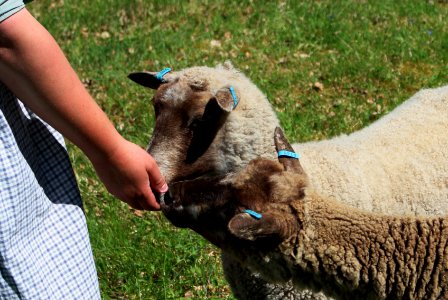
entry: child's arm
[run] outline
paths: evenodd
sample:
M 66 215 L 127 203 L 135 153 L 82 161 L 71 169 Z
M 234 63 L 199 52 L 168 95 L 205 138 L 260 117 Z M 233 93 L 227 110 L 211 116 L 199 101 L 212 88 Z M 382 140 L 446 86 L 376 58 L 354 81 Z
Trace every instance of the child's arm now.
M 138 146 L 127 141 L 118 133 L 105 114 L 90 96 L 53 38 L 48 32 L 26 9 L 22 10 L 0 23 L 0 79 L 15 95 L 38 115 L 58 130 L 81 149 L 91 160 L 98 174 L 110 192 L 136 208 L 160 209 L 148 184 L 158 191 L 164 189 L 165 182 L 151 156 Z

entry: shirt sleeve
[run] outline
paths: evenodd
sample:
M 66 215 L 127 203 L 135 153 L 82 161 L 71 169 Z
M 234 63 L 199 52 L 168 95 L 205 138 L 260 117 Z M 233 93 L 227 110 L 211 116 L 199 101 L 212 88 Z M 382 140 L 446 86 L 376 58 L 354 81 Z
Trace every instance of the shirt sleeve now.
M 0 22 L 4 21 L 6 19 L 12 15 L 16 13 L 25 7 L 25 4 L 23 0 L 0 0 Z

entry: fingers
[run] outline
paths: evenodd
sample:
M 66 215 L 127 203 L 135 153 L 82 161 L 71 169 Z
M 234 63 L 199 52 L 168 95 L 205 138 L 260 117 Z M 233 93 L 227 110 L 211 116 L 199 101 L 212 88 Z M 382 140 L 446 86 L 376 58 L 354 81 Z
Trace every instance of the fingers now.
M 129 204 L 133 208 L 141 210 L 161 210 L 160 205 L 156 199 L 156 196 L 166 192 L 168 188 L 164 178 L 161 174 L 159 169 L 154 159 L 145 151 L 136 145 L 131 145 L 135 150 L 128 160 L 128 164 L 125 165 L 126 170 L 121 173 L 125 178 L 124 182 L 127 182 L 128 186 L 127 192 L 124 193 L 121 199 Z M 122 188 L 121 192 L 126 191 L 126 189 Z
M 146 153 L 147 157 L 146 172 L 148 177 L 149 185 L 144 186 L 142 191 L 143 195 L 137 199 L 138 204 L 145 210 L 160 210 L 160 206 L 159 202 L 157 198 L 160 198 L 160 195 L 165 193 L 168 191 L 168 187 L 155 161 L 150 155 Z
M 278 159 L 280 163 L 284 166 L 285 170 L 289 171 L 293 171 L 299 173 L 304 173 L 303 169 L 300 164 L 299 159 L 299 155 L 295 153 L 293 148 L 284 135 L 283 131 L 277 126 L 274 133 L 274 139 L 276 150 L 278 153 Z
M 150 184 L 151 188 L 155 191 L 159 193 L 166 193 L 168 190 L 168 186 L 157 165 L 153 158 L 148 154 L 149 158 L 149 162 L 147 170 Z
M 150 211 L 160 210 L 160 206 L 155 196 L 148 185 L 145 185 L 137 190 L 133 196 L 126 197 L 126 196 L 122 197 L 118 197 L 120 198 L 133 208 L 139 210 L 152 210 Z
M 153 193 L 149 187 L 148 187 L 145 192 L 144 196 L 140 199 L 137 199 L 138 204 L 141 205 L 142 209 L 147 210 L 160 210 L 160 206 L 155 197 Z

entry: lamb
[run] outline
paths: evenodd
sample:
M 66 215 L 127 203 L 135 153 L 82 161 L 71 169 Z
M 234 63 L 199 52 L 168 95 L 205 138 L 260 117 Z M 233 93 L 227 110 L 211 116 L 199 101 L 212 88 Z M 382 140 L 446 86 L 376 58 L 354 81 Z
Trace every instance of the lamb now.
M 446 299 L 448 295 L 448 217 L 389 216 L 360 210 L 329 198 L 308 187 L 308 179 L 298 160 L 294 158 L 279 156 L 279 162 L 266 159 L 256 159 L 250 162 L 245 169 L 235 174 L 178 182 L 170 186 L 170 192 L 161 204 L 164 214 L 176 225 L 190 228 L 201 234 L 241 263 L 259 272 L 268 280 L 274 282 L 287 282 L 291 280 L 299 286 L 323 291 L 337 299 Z M 294 151 L 278 127 L 275 133 L 276 150 Z
M 421 215 L 438 215 L 447 213 L 448 207 L 448 86 L 441 88 L 421 91 L 389 114 L 371 125 L 357 132 L 328 140 L 292 145 L 302 156 L 302 164 L 307 171 L 311 184 L 324 195 L 330 196 L 349 205 L 371 211 Z M 224 174 L 240 170 L 256 157 L 273 158 L 274 148 L 272 141 L 272 132 L 279 122 L 269 102 L 259 89 L 243 74 L 232 67 L 228 62 L 215 68 L 203 67 L 193 67 L 176 72 L 162 73 L 132 73 L 129 78 L 142 85 L 157 90 L 153 99 L 156 121 L 152 138 L 148 149 L 159 165 L 168 183 L 199 177 L 206 174 Z M 254 273 L 245 268 L 223 252 L 223 264 L 224 272 L 236 297 L 242 299 L 251 299 L 256 292 L 268 299 L 280 299 L 276 295 L 278 291 L 284 291 L 282 298 L 302 299 L 308 297 L 299 295 L 288 287 L 271 285 Z

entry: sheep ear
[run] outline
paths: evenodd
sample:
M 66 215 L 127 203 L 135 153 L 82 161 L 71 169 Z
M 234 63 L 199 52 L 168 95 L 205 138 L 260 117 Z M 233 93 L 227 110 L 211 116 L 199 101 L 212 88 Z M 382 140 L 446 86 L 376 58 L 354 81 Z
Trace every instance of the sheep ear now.
M 161 84 L 169 82 L 173 79 L 171 74 L 164 74 L 162 78 L 160 75 L 160 72 L 133 72 L 128 75 L 128 78 L 140 85 L 149 88 L 154 89 L 158 89 Z
M 226 109 L 226 103 L 223 98 L 213 97 L 207 103 L 199 124 L 193 131 L 193 136 L 189 148 L 188 147 L 185 163 L 191 164 L 204 154 L 212 143 L 219 130 L 225 122 L 230 112 L 231 111 Z
M 227 87 L 219 90 L 216 93 L 207 103 L 200 121 L 200 125 L 194 129 L 193 136 L 189 148 L 188 147 L 185 163 L 190 164 L 194 162 L 205 153 L 213 141 L 219 130 L 225 122 L 230 112 L 234 109 L 238 102 L 237 94 L 232 87 Z
M 234 108 L 235 109 L 238 103 L 238 98 L 237 93 L 233 87 L 229 86 L 230 87 L 226 87 L 222 88 L 216 92 L 215 97 L 217 103 L 221 109 L 227 112 L 231 112 Z
M 234 216 L 229 222 L 228 227 L 231 233 L 235 236 L 242 239 L 253 241 L 263 238 L 278 238 L 283 239 L 287 237 L 288 230 L 286 230 L 287 224 L 283 224 L 282 220 L 277 217 L 276 215 L 268 213 L 263 214 L 261 218 L 257 219 L 253 217 L 246 213 L 241 213 Z
M 285 170 L 295 172 L 301 174 L 305 174 L 305 173 L 300 163 L 299 159 L 299 155 L 295 153 L 293 148 L 284 135 L 283 130 L 279 127 L 275 128 L 274 136 L 275 148 L 279 155 L 278 158 L 279 162 L 283 165 Z M 285 153 L 290 155 L 281 155 L 281 153 Z M 291 155 L 295 155 L 297 157 L 292 157 Z M 287 152 L 280 152 L 285 151 Z

